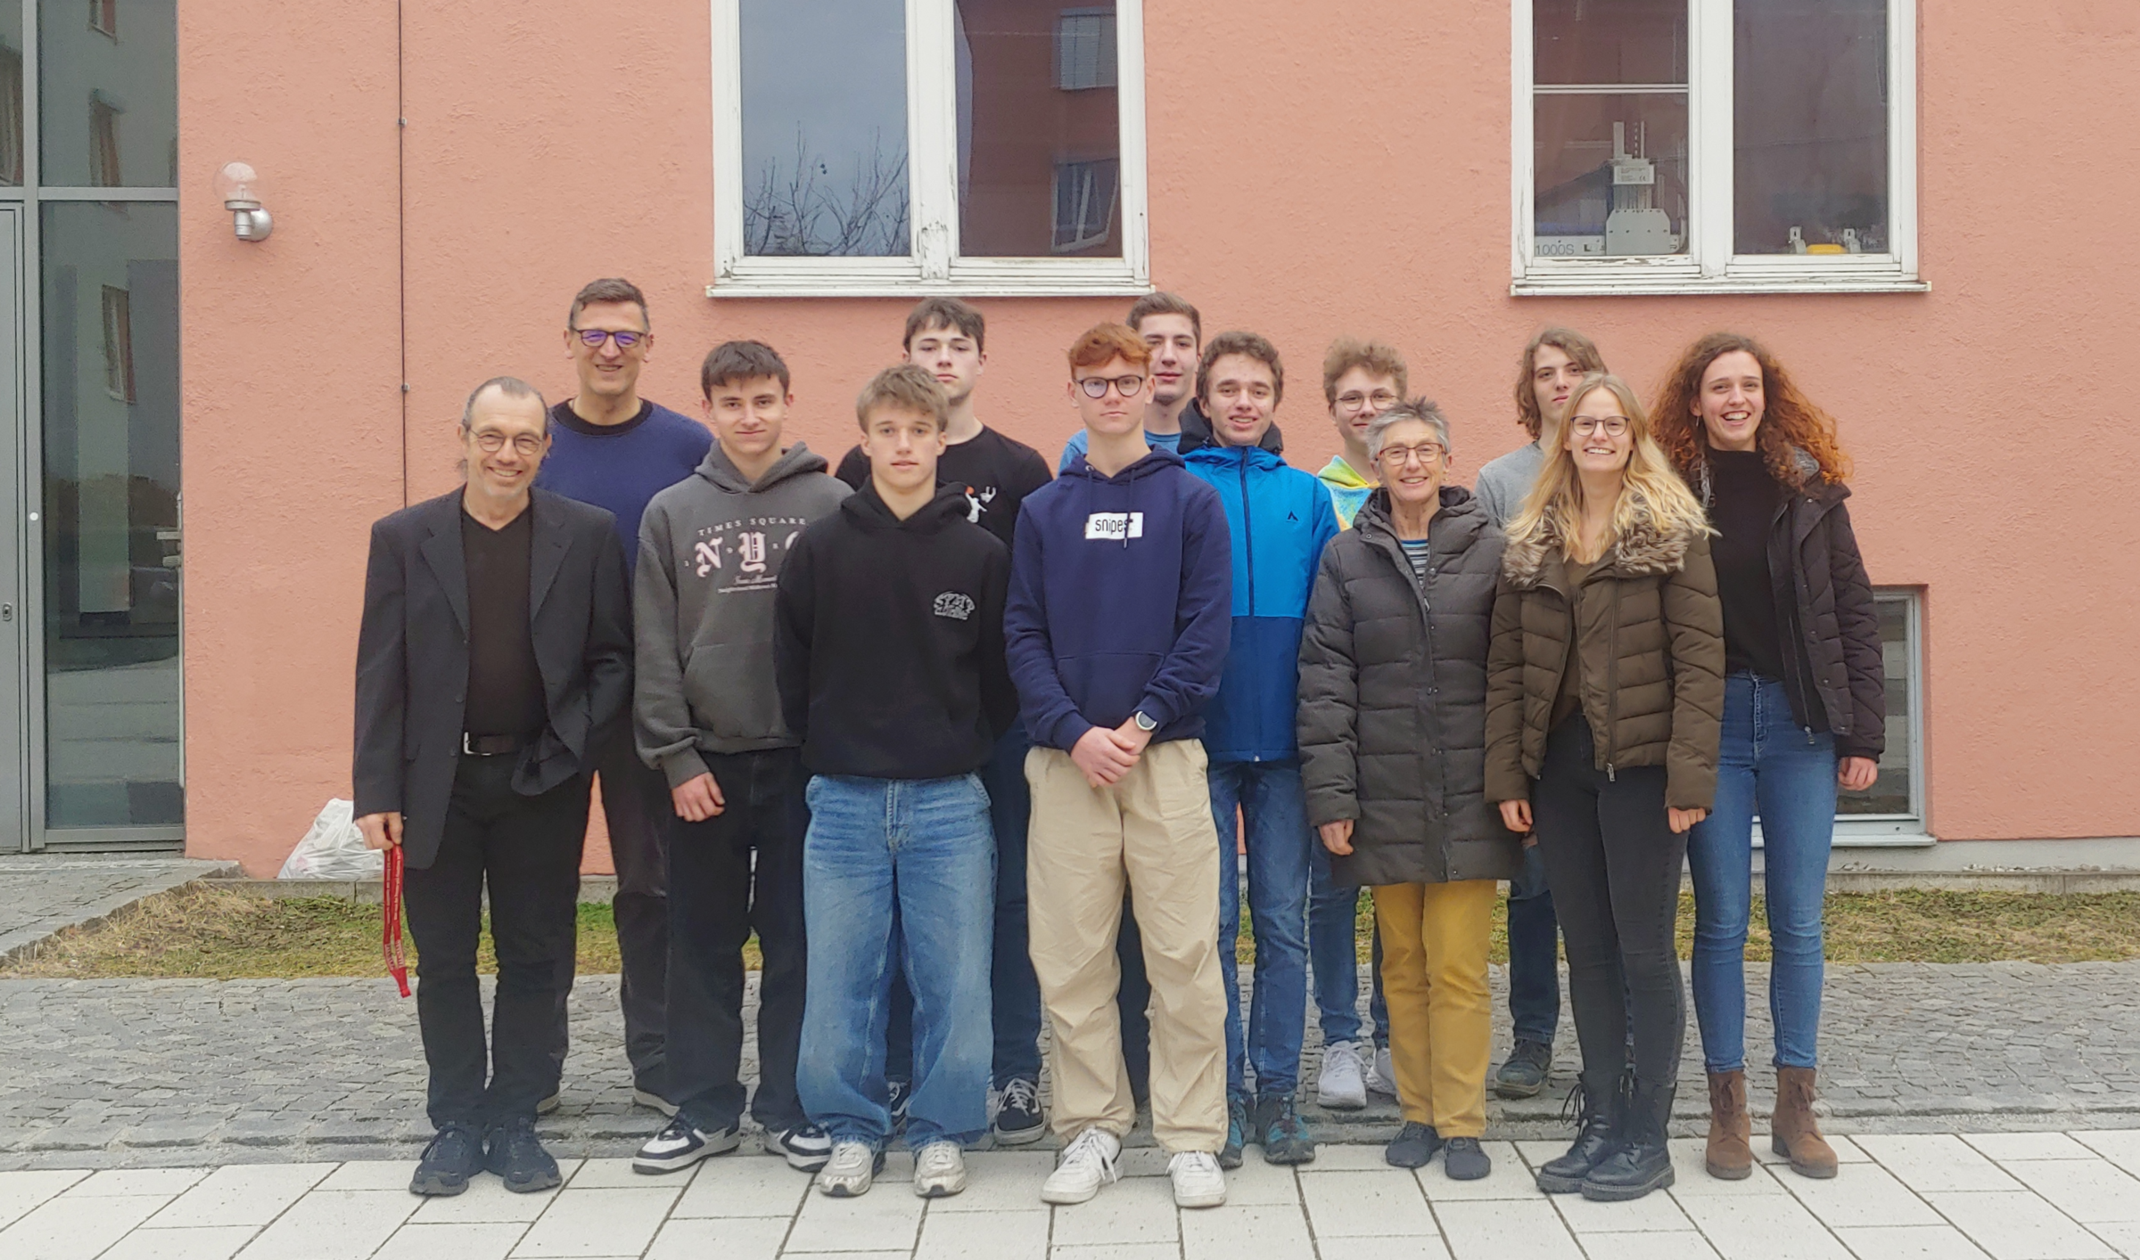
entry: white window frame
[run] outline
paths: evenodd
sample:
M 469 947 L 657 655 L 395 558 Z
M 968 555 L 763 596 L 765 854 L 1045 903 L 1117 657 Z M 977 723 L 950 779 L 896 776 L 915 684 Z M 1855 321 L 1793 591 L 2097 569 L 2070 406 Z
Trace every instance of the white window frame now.
M 711 0 L 715 275 L 708 297 L 888 296 L 1125 296 L 1151 292 L 1149 266 L 1142 0 L 1116 0 L 1117 83 L 1120 136 L 1118 191 L 1123 252 L 1121 258 L 962 258 L 959 254 L 956 67 L 954 0 L 906 0 L 908 175 L 912 231 L 911 255 L 897 258 L 755 257 L 745 254 L 740 0 Z
M 1804 292 L 1924 292 L 1930 287 L 1918 276 L 1917 89 L 1916 0 L 1888 0 L 1887 44 L 1890 97 L 1888 182 L 1889 252 L 1852 255 L 1747 255 L 1734 253 L 1734 49 L 1732 16 L 1734 0 L 1689 0 L 1687 105 L 1689 125 L 1687 251 L 1680 255 L 1576 259 L 1536 257 L 1533 245 L 1534 43 L 1533 0 L 1512 0 L 1512 294 L 1519 296 Z

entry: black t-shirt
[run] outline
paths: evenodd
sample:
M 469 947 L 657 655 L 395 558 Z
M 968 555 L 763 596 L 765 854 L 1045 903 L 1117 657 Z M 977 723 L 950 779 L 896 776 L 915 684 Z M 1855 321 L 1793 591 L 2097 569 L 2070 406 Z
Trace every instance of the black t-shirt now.
M 469 666 L 463 728 L 472 735 L 537 736 L 546 724 L 547 706 L 532 642 L 530 618 L 531 553 L 533 505 L 500 530 L 492 530 L 462 510 L 461 521 L 469 610 Z
M 937 479 L 939 485 L 961 484 L 966 491 L 970 510 L 969 520 L 986 528 L 1008 547 L 1012 545 L 1017 518 L 1023 498 L 1051 481 L 1048 464 L 1035 450 L 984 426 L 974 438 L 948 446 L 938 462 Z M 858 445 L 842 458 L 835 476 L 857 491 L 870 480 L 870 464 Z
M 1768 547 L 1782 492 L 1759 452 L 1707 450 L 1711 485 L 1710 520 L 1719 535 L 1711 542 L 1725 629 L 1726 665 L 1728 672 L 1749 672 L 1773 680 L 1782 680 L 1782 650 Z

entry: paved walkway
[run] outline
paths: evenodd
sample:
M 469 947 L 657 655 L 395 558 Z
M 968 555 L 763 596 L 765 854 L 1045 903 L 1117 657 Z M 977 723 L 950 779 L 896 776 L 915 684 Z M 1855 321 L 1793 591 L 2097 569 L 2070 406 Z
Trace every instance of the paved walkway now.
M 1484 1182 L 1451 1183 L 1436 1164 L 1416 1174 L 1385 1167 L 1372 1146 L 1335 1147 L 1298 1173 L 1252 1161 L 1229 1179 L 1230 1203 L 1215 1210 L 1177 1211 L 1156 1150 L 1127 1152 L 1123 1179 L 1086 1205 L 1048 1210 L 1036 1197 L 1050 1160 L 1044 1153 L 993 1153 L 970 1156 L 971 1185 L 963 1195 L 925 1203 L 910 1194 L 906 1161 L 896 1156 L 875 1190 L 859 1200 L 826 1200 L 780 1161 L 740 1152 L 664 1178 L 635 1176 L 623 1160 L 569 1161 L 563 1190 L 515 1197 L 486 1175 L 459 1198 L 422 1201 L 405 1191 L 411 1165 L 402 1161 L 324 1162 L 206 1168 L 0 1172 L 0 1255 L 17 1260 L 497 1260 L 509 1257 L 758 1260 L 837 1253 L 849 1260 L 1859 1260 L 2104 1260 L 2140 1256 L 2140 1130 L 2068 1133 L 1881 1136 L 1839 1141 L 1840 1176 L 1815 1182 L 1769 1166 L 1736 1183 L 1708 1178 L 1693 1139 L 1675 1142 L 1676 1186 L 1630 1205 L 1538 1194 L 1527 1167 L 1560 1151 L 1553 1143 L 1489 1143 L 1496 1173 Z
M 424 1072 L 413 1007 L 383 979 L 207 982 L 0 980 L 0 1169 L 363 1159 L 411 1155 L 430 1134 L 423 1121 Z M 1831 966 L 1828 974 L 1823 1042 L 1823 1092 L 1831 1129 L 1844 1133 L 2140 1128 L 2140 962 L 2049 966 L 2024 964 Z M 631 1104 L 613 976 L 583 977 L 572 998 L 571 1051 L 560 1110 L 542 1130 L 560 1153 L 581 1157 L 627 1156 L 659 1123 L 658 1116 Z M 1578 1057 L 1564 1019 L 1556 1082 L 1536 1100 L 1490 1103 L 1490 1135 L 1545 1140 L 1568 1132 L 1558 1115 Z M 1366 1113 L 1309 1113 L 1327 1141 L 1381 1143 L 1398 1124 L 1393 1103 L 1382 1098 Z M 1691 1018 L 1676 1132 L 1704 1132 L 1698 1042 Z M 1758 966 L 1750 977 L 1749 1057 L 1760 1060 L 1769 1042 L 1765 991 Z M 1494 970 L 1497 1055 L 1508 1046 L 1503 974 Z M 1757 1112 L 1770 1105 L 1770 1079 L 1758 1070 L 1752 1084 Z M 1316 1052 L 1312 1031 L 1305 1092 L 1312 1093 Z M 755 1074 L 754 1046 L 746 1045 L 745 1074 Z
M 170 858 L 16 855 L 0 857 L 0 958 L 36 944 L 62 928 L 99 919 L 139 899 L 204 877 L 240 874 L 237 862 Z

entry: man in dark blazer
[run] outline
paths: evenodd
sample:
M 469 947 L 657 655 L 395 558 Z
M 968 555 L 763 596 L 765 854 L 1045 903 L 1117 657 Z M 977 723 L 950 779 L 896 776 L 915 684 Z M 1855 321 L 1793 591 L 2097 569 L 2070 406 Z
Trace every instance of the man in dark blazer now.
M 473 1174 L 488 1167 L 517 1192 L 555 1187 L 559 1169 L 533 1133 L 537 1103 L 556 1091 L 565 1049 L 559 1012 L 574 976 L 578 879 L 593 759 L 629 711 L 632 641 L 623 554 L 609 512 L 531 488 L 550 443 L 545 402 L 531 384 L 497 377 L 471 393 L 460 423 L 467 481 L 458 490 L 388 516 L 373 527 L 357 665 L 354 788 L 357 823 L 372 848 L 402 847 L 406 863 L 405 908 L 419 956 L 418 1016 L 430 1074 L 428 1112 L 437 1131 L 411 1181 L 414 1194 L 459 1194 Z M 475 958 L 486 882 L 499 972 L 488 1055 Z

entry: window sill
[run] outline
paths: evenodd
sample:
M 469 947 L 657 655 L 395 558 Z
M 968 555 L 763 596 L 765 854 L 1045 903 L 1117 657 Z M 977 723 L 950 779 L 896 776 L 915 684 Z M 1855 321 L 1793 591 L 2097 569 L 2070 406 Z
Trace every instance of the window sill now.
M 1925 831 L 1922 820 L 1916 818 L 1839 815 L 1834 823 L 1833 848 L 1851 848 L 1928 847 L 1937 844 L 1937 839 Z M 1762 828 L 1757 818 L 1752 835 L 1753 848 L 1763 848 Z
M 1687 260 L 1610 260 L 1538 265 L 1511 281 L 1512 296 L 1633 296 L 1666 295 L 1928 293 L 1930 285 L 1885 256 L 1810 261 L 1789 256 L 1740 259 L 1723 275 L 1705 276 Z
M 1154 291 L 1149 279 L 1118 260 L 1007 259 L 965 260 L 951 264 L 948 275 L 926 278 L 907 260 L 756 259 L 731 267 L 705 288 L 708 298 L 842 298 L 875 297 L 910 298 L 935 295 L 970 297 L 1138 297 Z

